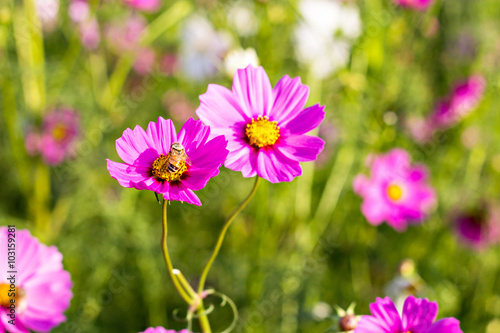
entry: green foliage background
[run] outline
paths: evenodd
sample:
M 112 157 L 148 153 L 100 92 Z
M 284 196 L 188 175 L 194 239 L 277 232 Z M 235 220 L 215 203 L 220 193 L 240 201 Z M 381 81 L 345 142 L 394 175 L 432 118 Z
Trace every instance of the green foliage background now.
M 357 1 L 365 30 L 354 46 L 349 65 L 320 83 L 295 61 L 291 36 L 299 16 L 295 1 L 274 0 L 253 3 L 261 25 L 255 37 L 235 38 L 243 47 L 254 47 L 273 84 L 283 75 L 299 76 L 312 88 L 308 104 L 324 103 L 327 117 L 338 129 L 338 141 L 327 145 L 328 161 L 320 165 L 304 164 L 304 175 L 289 183 L 273 184 L 263 181 L 256 196 L 235 221 L 208 279 L 208 285 L 232 298 L 238 307 L 240 316 L 236 332 L 324 332 L 333 322 L 314 320 L 311 309 L 320 301 L 345 307 L 356 301 L 358 314 L 368 313 L 368 304 L 384 294 L 384 287 L 395 275 L 397 265 L 403 258 L 412 258 L 427 286 L 426 296 L 440 303 L 440 317 L 456 316 L 467 333 L 496 332 L 500 315 L 500 260 L 498 246 L 477 253 L 458 243 L 449 220 L 458 209 L 480 204 L 481 200 L 498 200 L 500 177 L 499 65 L 500 59 L 500 3 L 495 0 L 461 1 L 436 0 L 429 10 L 420 13 L 394 8 L 389 0 Z M 160 248 L 161 210 L 152 193 L 122 188 L 107 172 L 105 158 L 119 161 L 114 144 L 124 129 L 169 116 L 161 104 L 162 95 L 169 90 L 182 91 L 194 105 L 198 105 L 198 96 L 206 91 L 208 82 L 193 83 L 178 75 L 169 78 L 154 72 L 142 79 L 128 69 L 130 59 L 125 55 L 118 59 L 102 47 L 92 53 L 81 48 L 76 29 L 65 14 L 61 14 L 59 29 L 41 38 L 28 29 L 26 35 L 16 33 L 16 20 L 21 20 L 30 1 L 3 0 L 0 4 L 0 89 L 2 114 L 0 118 L 0 223 L 29 229 L 45 243 L 56 245 L 64 255 L 64 267 L 72 274 L 74 296 L 65 322 L 53 332 L 139 332 L 152 325 L 181 330 L 186 324 L 174 320 L 172 313 L 177 308 L 181 317 L 187 311 L 167 275 Z M 398 146 L 410 151 L 415 161 L 427 164 L 439 197 L 439 207 L 425 224 L 400 234 L 385 225 L 376 228 L 367 223 L 360 211 L 361 199 L 352 193 L 352 178 L 365 170 L 364 161 L 369 152 L 382 152 Z M 225 219 L 251 189 L 254 180 L 241 178 L 241 174 L 224 168 L 199 194 L 204 206 L 197 207 L 173 201 L 169 207 L 169 246 L 174 263 L 194 285 L 209 256 Z M 45 109 L 60 105 L 69 105 L 81 112 L 84 132 L 76 158 L 52 169 L 26 154 L 23 139 L 28 124 L 39 122 Z M 414 143 L 402 125 L 408 116 L 429 114 L 437 100 L 447 94 L 455 82 L 477 72 L 486 76 L 488 89 L 478 109 L 457 126 L 437 136 L 430 144 L 422 146 Z M 177 50 L 180 25 L 190 13 L 200 11 L 218 28 L 228 29 L 225 12 L 232 1 L 196 2 L 181 0 L 165 3 L 162 11 L 147 15 L 149 23 L 165 14 L 156 39 L 147 41 L 158 50 Z M 101 23 L 130 11 L 116 1 L 105 5 L 91 0 Z M 217 306 L 209 318 L 216 333 L 230 324 L 232 315 L 228 307 L 219 307 L 217 298 L 207 299 Z M 458 44 L 463 33 L 471 36 L 475 45 L 473 54 L 461 54 Z M 476 144 L 463 144 L 463 132 L 473 127 L 479 134 Z M 23 86 L 27 72 L 38 80 L 33 91 Z M 33 62 L 20 60 L 20 52 L 28 52 L 35 49 Z M 389 110 L 398 116 L 395 125 L 383 121 Z M 229 87 L 232 82 L 221 74 L 213 82 Z M 35 102 L 39 86 L 44 86 L 44 101 Z M 61 2 L 61 12 L 67 13 L 67 3 Z M 44 54 L 36 54 L 42 41 Z M 111 91 L 106 88 L 111 77 Z

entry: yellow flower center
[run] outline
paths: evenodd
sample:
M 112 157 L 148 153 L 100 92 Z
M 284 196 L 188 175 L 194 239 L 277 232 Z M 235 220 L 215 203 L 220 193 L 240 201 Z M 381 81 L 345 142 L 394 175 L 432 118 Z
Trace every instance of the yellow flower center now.
M 170 182 L 171 181 L 179 180 L 182 175 L 187 169 L 187 167 L 184 160 L 177 160 L 175 161 L 171 160 L 171 153 L 168 153 L 166 157 L 163 153 L 153 162 L 152 171 L 153 176 L 161 180 Z
M 250 144 L 256 147 L 260 148 L 265 146 L 272 145 L 277 141 L 280 136 L 279 128 L 276 121 L 269 121 L 269 118 L 266 116 L 258 116 L 257 120 L 253 118 L 251 123 L 247 124 L 246 129 L 246 135 L 248 139 Z
M 16 308 L 18 305 L 18 299 L 19 299 L 21 295 L 19 295 L 20 291 L 21 290 L 16 287 L 13 288 L 15 289 L 11 289 L 10 284 L 6 283 L 0 283 L 0 307 L 4 307 L 6 308 L 10 306 L 12 298 L 13 299 L 15 300 Z
M 62 140 L 66 137 L 67 133 L 67 129 L 64 125 L 60 124 L 58 124 L 52 131 L 52 135 L 56 140 L 60 141 Z
M 391 184 L 387 189 L 387 194 L 391 200 L 396 201 L 400 200 L 402 198 L 403 194 L 403 190 L 400 185 Z

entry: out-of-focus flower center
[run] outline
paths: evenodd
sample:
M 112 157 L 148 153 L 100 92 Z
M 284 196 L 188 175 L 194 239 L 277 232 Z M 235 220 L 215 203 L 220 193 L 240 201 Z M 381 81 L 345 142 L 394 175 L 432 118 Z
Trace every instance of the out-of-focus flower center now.
M 359 318 L 355 315 L 351 314 L 347 314 L 339 320 L 339 327 L 342 332 L 347 331 L 352 331 L 356 328 L 358 321 L 359 323 Z
M 153 162 L 152 171 L 153 176 L 163 181 L 172 181 L 179 180 L 182 175 L 187 169 L 185 159 L 172 157 L 173 156 L 170 152 L 166 156 L 162 154 Z
M 15 304 L 17 308 L 19 306 L 19 302 L 21 298 L 23 293 L 22 289 L 15 287 L 12 290 L 9 283 L 0 283 L 0 307 L 4 307 L 7 308 L 11 305 L 11 300 L 15 300 Z
M 256 119 L 252 119 L 251 123 L 247 124 L 246 129 L 246 135 L 248 139 L 250 144 L 256 147 L 260 148 L 265 146 L 272 145 L 277 141 L 280 136 L 279 128 L 276 121 L 269 121 L 269 119 L 266 115 L 265 117 L 260 116 Z
M 66 137 L 67 133 L 67 128 L 63 124 L 59 124 L 52 130 L 52 134 L 53 138 L 60 142 L 62 140 Z
M 388 186 L 387 190 L 387 194 L 390 199 L 394 201 L 398 201 L 402 198 L 403 194 L 403 190 L 401 186 L 400 185 L 392 184 Z

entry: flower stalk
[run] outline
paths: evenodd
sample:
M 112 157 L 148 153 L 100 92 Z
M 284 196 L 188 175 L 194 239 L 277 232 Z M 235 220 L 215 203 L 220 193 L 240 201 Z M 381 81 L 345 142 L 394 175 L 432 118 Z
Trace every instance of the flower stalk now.
M 257 176 L 253 187 L 250 193 L 246 198 L 226 221 L 220 234 L 217 242 L 213 252 L 202 273 L 198 289 L 198 293 L 203 292 L 205 285 L 206 279 L 209 271 L 219 252 L 223 242 L 228 229 L 237 215 L 238 215 L 249 202 L 255 194 L 259 184 L 260 177 Z

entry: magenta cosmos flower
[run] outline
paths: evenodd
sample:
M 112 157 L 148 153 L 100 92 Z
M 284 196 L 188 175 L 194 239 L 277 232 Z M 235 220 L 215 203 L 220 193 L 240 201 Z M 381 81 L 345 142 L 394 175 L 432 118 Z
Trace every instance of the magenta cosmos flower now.
M 65 320 L 64 312 L 69 306 L 72 295 L 71 289 L 72 285 L 69 273 L 63 269 L 62 256 L 55 246 L 47 246 L 41 243 L 26 230 L 16 230 L 15 237 L 15 248 L 16 256 L 14 269 L 9 266 L 7 254 L 7 244 L 13 244 L 8 242 L 8 227 L 0 227 L 0 247 L 5 250 L 0 252 L 0 332 L 27 333 L 31 330 L 39 332 L 48 332 Z M 15 304 L 15 316 L 11 316 L 11 309 L 10 304 Z M 10 280 L 12 270 L 16 271 L 15 278 Z M 8 322 L 15 317 L 15 326 Z M 13 289 L 15 295 L 8 295 Z M 15 286 L 10 286 L 13 281 Z
M 142 190 L 150 190 L 163 195 L 165 200 L 183 201 L 200 206 L 200 200 L 193 191 L 199 190 L 206 186 L 210 178 L 219 174 L 219 169 L 228 155 L 227 142 L 222 135 L 209 140 L 210 128 L 191 118 L 186 122 L 177 135 L 172 121 L 159 118 L 157 123 L 150 122 L 146 132 L 139 125 L 133 130 L 127 129 L 120 138 L 116 140 L 116 147 L 118 154 L 125 163 L 117 163 L 107 159 L 107 167 L 111 177 L 115 178 L 122 186 Z
M 63 162 L 64 160 L 73 156 L 75 152 L 75 146 L 80 136 L 80 116 L 76 111 L 69 109 L 59 109 L 51 112 L 44 116 L 43 125 L 41 131 L 31 130 L 26 137 L 26 148 L 29 154 L 33 156 L 40 154 L 45 162 L 50 165 L 57 165 Z
M 480 250 L 497 243 L 500 241 L 500 208 L 491 204 L 486 204 L 475 210 L 461 213 L 454 217 L 453 222 L 457 234 L 461 242 L 476 250 Z
M 370 304 L 370 311 L 373 316 L 363 315 L 353 333 L 463 333 L 460 328 L 459 321 L 454 318 L 446 318 L 435 321 L 438 311 L 438 306 L 436 302 L 431 302 L 426 299 L 419 299 L 412 296 L 408 296 L 405 301 L 401 318 L 392 300 L 387 297 L 383 299 L 377 298 L 375 303 Z
M 424 10 L 426 9 L 432 4 L 433 0 L 393 0 L 394 2 L 395 3 L 403 7 L 419 10 Z
M 396 230 L 400 232 L 406 230 L 407 224 L 420 223 L 434 206 L 436 201 L 436 196 L 433 188 L 427 183 L 428 175 L 426 167 L 422 165 L 411 166 L 411 157 L 404 149 L 394 149 L 385 154 L 372 157 L 368 163 L 371 168 L 371 179 L 362 174 L 356 177 L 353 184 L 354 191 L 364 199 L 360 209 L 371 225 L 378 225 L 385 221 Z
M 273 183 L 292 180 L 303 173 L 299 162 L 314 161 L 323 148 L 325 142 L 320 138 L 304 134 L 319 126 L 324 117 L 324 106 L 316 105 L 303 109 L 309 95 L 309 88 L 301 83 L 300 78 L 292 79 L 288 76 L 284 76 L 273 89 L 263 68 L 249 66 L 245 69 L 238 70 L 233 79 L 232 91 L 218 85 L 210 84 L 206 93 L 200 96 L 201 103 L 196 113 L 203 122 L 211 127 L 215 134 L 224 135 L 228 141 L 229 154 L 224 166 L 235 171 L 241 171 L 244 177 L 252 177 L 257 175 Z
M 139 333 L 191 333 L 186 329 L 182 330 L 178 332 L 174 330 L 166 330 L 166 329 L 162 327 L 158 327 L 154 328 L 153 327 L 149 328 L 145 331 Z

